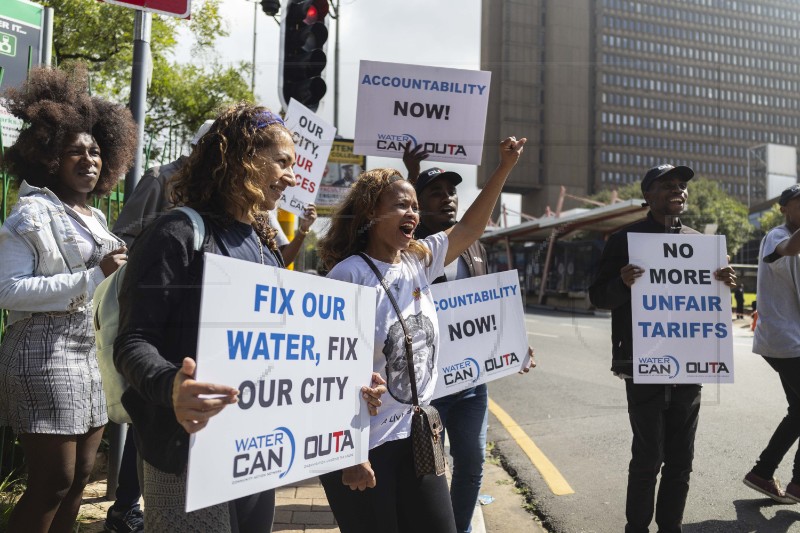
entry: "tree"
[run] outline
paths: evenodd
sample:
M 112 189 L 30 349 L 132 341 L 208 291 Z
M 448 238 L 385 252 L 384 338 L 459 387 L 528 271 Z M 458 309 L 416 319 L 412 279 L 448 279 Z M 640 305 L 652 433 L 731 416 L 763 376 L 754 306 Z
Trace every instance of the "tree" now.
M 729 254 L 733 256 L 750 237 L 754 229 L 749 222 L 746 206 L 723 191 L 715 181 L 710 180 L 699 177 L 695 177 L 690 183 L 686 212 L 680 217 L 683 222 L 699 231 L 704 231 L 708 224 L 717 224 L 716 234 L 725 235 Z M 640 182 L 625 185 L 618 189 L 617 195 L 620 200 L 643 198 Z M 592 196 L 593 200 L 610 204 L 611 190 L 604 190 Z
M 167 136 L 183 145 L 205 119 L 213 117 L 215 110 L 221 105 L 241 100 L 254 101 L 246 79 L 250 65 L 221 66 L 213 53 L 213 45 L 217 36 L 227 35 L 219 8 L 219 0 L 194 1 L 191 21 L 187 21 L 165 16 L 154 15 L 150 42 L 153 68 L 151 85 L 147 101 L 146 133 L 164 143 Z M 134 10 L 95 1 L 81 0 L 41 0 L 42 5 L 55 8 L 53 54 L 57 63 L 80 61 L 86 63 L 92 75 L 92 90 L 97 94 L 118 101 L 126 101 L 129 97 L 133 44 Z M 176 46 L 179 28 L 188 27 L 195 39 L 194 56 L 203 60 L 204 67 L 180 65 L 169 59 Z
M 732 256 L 748 241 L 754 229 L 750 223 L 746 206 L 722 190 L 716 181 L 711 180 L 700 177 L 696 177 L 690 182 L 687 209 L 680 219 L 685 223 L 701 232 L 705 230 L 708 224 L 717 224 L 716 234 L 726 236 L 728 254 Z
M 781 213 L 779 204 L 775 203 L 772 207 L 761 216 L 759 220 L 762 232 L 766 233 L 785 222 L 785 217 L 783 213 Z

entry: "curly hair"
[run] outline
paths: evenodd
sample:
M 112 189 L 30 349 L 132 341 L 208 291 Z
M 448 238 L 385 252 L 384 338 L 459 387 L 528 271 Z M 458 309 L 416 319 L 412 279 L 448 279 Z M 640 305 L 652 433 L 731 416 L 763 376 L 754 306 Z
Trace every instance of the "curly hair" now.
M 129 110 L 123 106 L 90 96 L 88 89 L 88 77 L 86 69 L 79 65 L 70 71 L 47 68 L 32 69 L 26 82 L 19 87 L 12 87 L 5 91 L 6 108 L 25 123 L 15 144 L 5 151 L 2 162 L 8 172 L 20 182 L 24 180 L 36 187 L 50 187 L 57 182 L 61 156 L 65 145 L 77 134 L 90 133 L 100 148 L 103 163 L 100 176 L 89 196 L 103 196 L 110 192 L 120 178 L 132 165 L 137 145 L 137 128 Z
M 382 194 L 393 182 L 403 178 L 395 169 L 385 168 L 362 172 L 334 214 L 328 231 L 318 244 L 319 255 L 326 269 L 330 270 L 341 261 L 357 252 L 365 250 L 368 243 L 369 229 L 373 223 L 367 215 L 377 207 Z M 406 251 L 415 255 L 422 260 L 430 261 L 432 255 L 429 248 L 413 239 Z
M 275 239 L 276 231 L 269 226 L 267 212 L 264 207 L 267 189 L 264 177 L 258 167 L 256 158 L 259 150 L 271 147 L 279 142 L 282 134 L 292 135 L 278 117 L 266 108 L 243 102 L 223 110 L 218 116 L 206 134 L 199 140 L 187 162 L 174 177 L 171 199 L 174 205 L 187 205 L 227 225 L 233 220 L 229 212 L 232 206 L 250 214 L 254 221 L 252 225 L 259 238 L 272 250 L 277 250 Z

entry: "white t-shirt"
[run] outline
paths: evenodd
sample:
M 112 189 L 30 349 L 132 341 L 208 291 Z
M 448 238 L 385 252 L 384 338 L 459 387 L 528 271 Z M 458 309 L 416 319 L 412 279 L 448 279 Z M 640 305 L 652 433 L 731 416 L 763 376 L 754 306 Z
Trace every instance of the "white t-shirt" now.
M 757 282 L 757 304 L 758 318 L 754 335 L 753 352 L 770 358 L 793 358 L 800 357 L 800 329 L 797 324 L 800 317 L 800 255 L 782 256 L 775 253 L 777 246 L 792 234 L 785 224 L 770 231 L 762 241 L 759 254 L 759 264 Z
M 407 367 L 403 331 L 395 310 L 385 291 L 369 266 L 360 256 L 354 255 L 337 264 L 326 277 L 376 288 L 376 311 L 375 344 L 373 359 L 373 370 L 381 374 L 387 382 L 388 393 L 383 395 L 378 415 L 371 417 L 370 440 L 370 449 L 389 441 L 410 437 L 412 395 Z M 436 385 L 439 336 L 437 316 L 430 288 L 432 281 L 443 274 L 448 244 L 447 234 L 440 232 L 419 241 L 430 249 L 434 257 L 428 267 L 412 254 L 403 253 L 401 263 L 391 264 L 372 259 L 390 287 L 409 328 L 412 332 L 417 390 L 420 404 L 424 405 L 430 402 Z

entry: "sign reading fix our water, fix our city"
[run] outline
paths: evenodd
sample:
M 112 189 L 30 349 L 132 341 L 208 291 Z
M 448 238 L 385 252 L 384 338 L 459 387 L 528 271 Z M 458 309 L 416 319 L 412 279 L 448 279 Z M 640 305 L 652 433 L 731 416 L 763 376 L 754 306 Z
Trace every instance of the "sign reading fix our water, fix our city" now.
M 628 238 L 629 262 L 644 269 L 644 274 L 634 282 L 631 288 L 634 383 L 732 383 L 734 378 L 731 304 L 730 289 L 714 277 L 715 271 L 727 265 L 725 236 L 673 234 L 645 234 L 629 233 Z
M 191 436 L 187 483 L 187 512 L 288 484 L 366 461 L 369 447 L 369 414 L 359 389 L 371 381 L 375 319 L 375 289 L 206 253 L 197 352 L 196 380 L 230 386 L 239 389 L 238 401 L 210 419 L 206 427 Z

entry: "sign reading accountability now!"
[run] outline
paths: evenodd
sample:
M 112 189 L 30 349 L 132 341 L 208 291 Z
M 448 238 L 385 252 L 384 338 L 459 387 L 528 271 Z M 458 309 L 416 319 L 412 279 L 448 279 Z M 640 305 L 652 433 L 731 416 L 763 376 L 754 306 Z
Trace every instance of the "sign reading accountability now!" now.
M 206 253 L 197 355 L 197 380 L 239 388 L 239 404 L 230 405 L 210 420 L 206 427 L 191 437 L 188 469 L 186 511 L 188 512 L 287 484 L 367 461 L 369 445 L 369 414 L 359 388 L 370 384 L 374 341 L 375 289 Z
M 714 278 L 714 272 L 727 265 L 725 236 L 673 234 L 645 234 L 629 233 L 628 238 L 629 262 L 642 268 L 646 271 L 631 287 L 634 383 L 733 383 L 733 354 L 730 288 Z
M 320 189 L 320 183 L 326 170 L 326 166 L 336 132 L 336 128 L 323 120 L 309 109 L 295 100 L 291 99 L 288 108 L 285 122 L 288 129 L 292 132 L 296 154 L 296 162 L 293 169 L 297 183 L 295 187 L 287 188 L 282 198 L 281 209 L 291 212 L 299 216 L 303 216 L 307 204 L 314 203 Z
M 438 398 L 518 372 L 528 358 L 528 343 L 524 320 L 524 315 L 517 270 L 511 270 L 494 274 L 430 285 L 437 311 L 440 334 L 438 365 L 439 376 L 433 398 Z
M 360 61 L 360 67 L 355 136 L 355 154 L 402 158 L 404 147 L 410 141 L 412 146 L 423 145 L 430 155 L 428 161 L 471 164 L 481 164 L 491 76 L 491 72 L 367 61 Z

